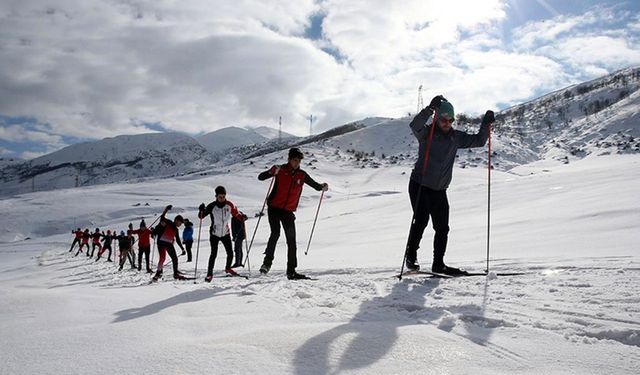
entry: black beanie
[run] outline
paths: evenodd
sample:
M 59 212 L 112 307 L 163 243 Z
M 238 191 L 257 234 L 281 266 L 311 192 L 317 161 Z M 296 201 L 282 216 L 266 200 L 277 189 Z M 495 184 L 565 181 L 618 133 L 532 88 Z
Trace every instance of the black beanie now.
M 294 147 L 289 150 L 288 158 L 291 159 L 295 158 L 302 159 L 303 159 L 303 153 L 298 148 Z
M 226 195 L 226 190 L 223 186 L 219 186 L 215 188 L 215 194 L 218 195 L 222 194 Z

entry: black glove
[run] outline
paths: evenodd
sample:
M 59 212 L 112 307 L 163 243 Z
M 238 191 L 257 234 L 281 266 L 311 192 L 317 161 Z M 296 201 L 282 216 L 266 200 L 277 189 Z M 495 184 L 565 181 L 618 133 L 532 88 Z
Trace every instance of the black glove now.
M 203 203 L 201 203 L 199 207 L 199 211 L 204 211 L 205 209 L 205 204 Z
M 482 121 L 482 125 L 484 125 L 491 124 L 495 122 L 495 119 L 494 112 L 490 110 L 488 110 L 485 114 Z
M 431 101 L 428 107 L 433 110 L 435 110 L 439 109 L 441 103 L 445 101 L 448 101 L 441 95 L 437 95 L 439 96 L 435 96 Z
M 167 205 L 165 208 L 165 212 L 170 210 L 172 209 L 172 205 Z

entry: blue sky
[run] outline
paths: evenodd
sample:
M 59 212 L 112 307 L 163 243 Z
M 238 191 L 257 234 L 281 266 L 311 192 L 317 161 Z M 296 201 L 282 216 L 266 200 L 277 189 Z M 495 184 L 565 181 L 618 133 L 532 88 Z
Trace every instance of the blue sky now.
M 640 64 L 640 1 L 513 0 L 449 1 L 411 0 L 309 0 L 181 1 L 179 8 L 172 1 L 130 0 L 113 1 L 71 0 L 63 2 L 10 0 L 0 3 L 0 138 L 0 157 L 33 158 L 73 143 L 123 134 L 169 131 L 203 134 L 226 126 L 264 125 L 276 127 L 281 115 L 285 132 L 301 135 L 308 133 L 308 115 L 314 114 L 316 132 L 368 116 L 400 117 L 415 111 L 418 86 L 423 85 L 425 101 L 435 94 L 445 94 L 461 113 L 476 114 L 517 104 L 566 86 Z

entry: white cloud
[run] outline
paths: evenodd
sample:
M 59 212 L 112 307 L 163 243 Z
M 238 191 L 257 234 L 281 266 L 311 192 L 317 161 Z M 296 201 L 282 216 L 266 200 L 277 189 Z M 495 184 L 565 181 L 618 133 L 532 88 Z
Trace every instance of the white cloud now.
M 11 125 L 9 126 L 0 126 L 0 138 L 6 141 L 13 142 L 30 142 L 54 145 L 63 145 L 62 136 L 51 134 L 45 132 L 29 130 L 20 125 Z
M 572 65 L 577 69 L 582 67 L 591 66 L 598 67 L 626 66 L 640 63 L 640 49 L 629 46 L 626 40 L 619 38 L 614 38 L 607 36 L 577 36 L 560 41 L 553 45 L 544 47 L 538 51 L 546 55 L 553 55 L 557 59 Z
M 637 23 L 640 16 L 615 7 L 596 6 L 596 7 L 579 15 L 568 16 L 560 15 L 543 21 L 531 22 L 513 30 L 513 48 L 520 53 L 546 57 L 562 65 L 564 77 L 573 77 L 573 83 L 607 74 L 615 70 L 640 63 L 640 38 L 637 33 L 633 32 L 634 23 Z
M 588 11 L 579 16 L 558 16 L 544 22 L 534 22 L 515 30 L 513 43 L 509 44 L 502 28 L 507 15 L 505 1 L 409 0 L 401 2 L 352 0 L 294 1 L 262 0 L 216 1 L 150 1 L 106 1 L 70 0 L 56 5 L 40 0 L 24 1 L 5 1 L 0 4 L 0 114 L 7 116 L 29 116 L 48 126 L 44 128 L 0 130 L 11 136 L 52 145 L 64 145 L 60 135 L 93 138 L 150 131 L 143 123 L 158 123 L 168 129 L 191 133 L 206 132 L 230 125 L 275 125 L 282 115 L 286 131 L 299 134 L 308 133 L 308 114 L 315 114 L 317 131 L 370 115 L 399 116 L 415 111 L 417 87 L 424 83 L 426 100 L 440 92 L 451 98 L 460 112 L 479 113 L 500 103 L 513 103 L 573 82 L 574 70 L 583 65 L 588 75 L 637 62 L 638 38 L 632 28 L 612 27 L 612 11 Z M 312 15 L 323 14 L 322 40 L 313 41 L 302 38 Z M 339 51 L 338 59 L 322 50 Z M 594 30 L 603 23 L 609 27 Z

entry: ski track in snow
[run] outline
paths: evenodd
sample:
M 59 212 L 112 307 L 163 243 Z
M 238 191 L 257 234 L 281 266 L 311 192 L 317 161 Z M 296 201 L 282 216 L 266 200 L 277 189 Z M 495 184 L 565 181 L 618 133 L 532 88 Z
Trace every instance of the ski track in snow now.
M 395 278 L 393 269 L 344 269 L 308 271 L 318 281 L 291 282 L 278 272 L 266 276 L 254 274 L 249 280 L 223 277 L 217 271 L 211 284 L 203 283 L 203 270 L 199 270 L 199 277 L 195 286 L 189 281 L 173 281 L 166 278 L 157 285 L 174 285 L 175 290 L 207 296 L 207 291 L 236 295 L 255 303 L 264 298 L 284 307 L 284 319 L 294 319 L 313 323 L 319 321 L 341 323 L 348 326 L 337 329 L 336 335 L 344 335 L 356 328 L 350 326 L 375 323 L 391 325 L 393 329 L 415 325 L 429 325 L 483 347 L 491 355 L 527 368 L 526 356 L 491 341 L 496 330 L 503 335 L 520 335 L 521 330 L 538 331 L 543 335 L 554 335 L 569 342 L 596 345 L 613 342 L 629 347 L 630 358 L 640 360 L 640 299 L 637 294 L 637 287 L 640 283 L 640 260 L 628 257 L 586 259 L 579 265 L 569 267 L 551 264 L 516 268 L 508 259 L 495 265 L 495 272 L 526 272 L 522 276 L 478 277 L 443 279 L 420 276 L 407 276 L 400 282 Z M 157 286 L 149 284 L 150 275 L 132 270 L 118 271 L 113 263 L 96 263 L 82 254 L 74 258 L 71 253 L 51 249 L 37 258 L 39 266 L 53 271 L 54 276 L 49 288 L 66 288 L 78 285 L 87 285 L 97 288 L 153 288 Z M 114 321 L 136 319 L 136 311 L 120 312 Z M 615 287 L 619 292 L 611 299 L 610 290 Z

